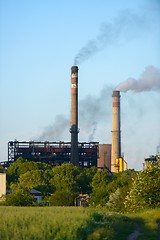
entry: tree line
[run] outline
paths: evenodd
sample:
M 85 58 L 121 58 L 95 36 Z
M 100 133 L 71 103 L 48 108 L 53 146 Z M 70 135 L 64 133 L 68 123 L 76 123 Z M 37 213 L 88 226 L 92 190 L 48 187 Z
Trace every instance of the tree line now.
M 75 198 L 82 194 L 89 194 L 89 206 L 100 207 L 104 207 L 109 210 L 119 212 L 132 211 L 136 211 L 140 209 L 160 207 L 160 195 L 159 191 L 160 183 L 160 166 L 158 163 L 153 165 L 152 164 L 146 169 L 142 171 L 136 171 L 131 169 L 112 175 L 108 173 L 105 169 L 98 171 L 96 167 L 86 168 L 77 167 L 69 163 L 53 167 L 45 163 L 39 162 L 32 162 L 20 157 L 6 170 L 0 167 L 1 172 L 6 171 L 7 179 L 7 188 L 11 193 L 6 195 L 5 202 L 1 202 L 1 204 L 9 205 L 28 206 L 35 206 L 36 204 L 35 199 L 30 194 L 30 190 L 34 188 L 42 193 L 43 197 L 42 205 L 59 206 L 74 206 Z

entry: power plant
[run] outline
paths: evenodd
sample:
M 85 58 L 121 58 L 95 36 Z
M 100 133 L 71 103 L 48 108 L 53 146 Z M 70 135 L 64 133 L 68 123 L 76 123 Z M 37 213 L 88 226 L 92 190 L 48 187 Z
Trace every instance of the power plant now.
M 120 91 L 113 91 L 112 98 L 112 144 L 99 144 L 99 142 L 79 142 L 78 139 L 79 128 L 78 127 L 78 66 L 72 66 L 71 69 L 71 127 L 70 125 L 71 141 L 67 142 L 62 141 L 58 142 L 40 141 L 8 141 L 8 161 L 2 163 L 6 167 L 15 161 L 20 157 L 22 157 L 30 161 L 45 162 L 50 164 L 53 166 L 60 165 L 63 163 L 71 163 L 76 166 L 80 166 L 84 168 L 95 166 L 99 169 L 105 168 L 108 172 L 113 173 L 125 170 L 124 169 L 124 161 L 121 155 L 121 141 L 120 106 Z

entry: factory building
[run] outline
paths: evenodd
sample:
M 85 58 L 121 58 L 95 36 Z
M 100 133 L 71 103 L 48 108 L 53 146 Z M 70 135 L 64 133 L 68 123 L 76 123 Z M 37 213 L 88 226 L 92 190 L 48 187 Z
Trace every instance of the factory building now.
M 20 157 L 22 157 L 30 161 L 45 162 L 50 164 L 54 166 L 63 164 L 64 163 L 72 163 L 73 165 L 80 166 L 88 168 L 94 166 L 98 167 L 98 169 L 106 168 L 110 172 L 117 173 L 117 163 L 119 167 L 119 160 L 117 159 L 122 159 L 123 164 L 123 159 L 121 157 L 121 140 L 120 117 L 120 91 L 113 91 L 112 98 L 112 144 L 99 144 L 99 142 L 79 142 L 78 139 L 79 128 L 78 127 L 78 66 L 72 66 L 71 71 L 71 127 L 70 125 L 71 141 L 69 142 L 51 142 L 47 141 L 43 142 L 33 141 L 8 141 L 8 161 L 3 163 L 4 166 L 8 166 L 15 161 Z M 123 170 L 122 163 L 120 169 Z
M 30 142 L 22 141 L 23 142 L 15 141 L 11 141 L 9 142 L 8 143 L 8 163 L 11 163 L 15 161 L 20 157 L 21 157 L 30 161 L 40 162 L 44 162 L 52 165 L 53 166 L 60 165 L 64 163 L 68 163 L 71 162 L 71 142 L 42 142 L 28 141 Z M 87 167 L 97 166 L 98 152 L 98 142 L 91 142 L 89 143 L 83 142 L 79 143 L 78 143 L 77 147 L 78 157 L 78 165 L 82 166 L 83 167 Z

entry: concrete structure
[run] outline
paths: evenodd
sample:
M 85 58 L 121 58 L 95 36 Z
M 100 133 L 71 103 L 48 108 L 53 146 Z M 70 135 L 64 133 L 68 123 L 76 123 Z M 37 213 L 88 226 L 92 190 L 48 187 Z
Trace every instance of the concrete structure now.
M 78 67 L 76 66 L 72 66 L 71 71 L 71 126 L 70 130 L 71 134 L 71 163 L 77 166 L 79 165 L 78 152 L 78 116 Z
M 111 144 L 99 144 L 99 156 L 97 165 L 98 169 L 101 169 L 106 168 L 110 170 L 111 168 Z
M 0 173 L 0 197 L 2 197 L 2 195 L 6 195 L 6 173 Z
M 121 157 L 121 134 L 120 117 L 120 92 L 118 91 L 113 91 L 112 98 L 112 142 L 111 159 L 111 172 L 115 173 L 116 171 L 116 159 Z

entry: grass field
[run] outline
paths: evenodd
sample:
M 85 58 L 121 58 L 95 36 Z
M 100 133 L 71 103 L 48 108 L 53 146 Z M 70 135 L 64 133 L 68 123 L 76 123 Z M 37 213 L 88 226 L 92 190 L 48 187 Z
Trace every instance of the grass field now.
M 0 239 L 7 240 L 51 240 L 96 240 L 100 239 L 117 240 L 127 240 L 129 235 L 137 228 L 140 232 L 140 236 L 136 239 L 145 240 L 151 240 L 158 239 L 158 225 L 157 223 L 160 219 L 160 209 L 146 211 L 142 213 L 125 215 L 105 212 L 104 210 L 99 210 L 87 208 L 75 207 L 4 207 L 0 207 Z

